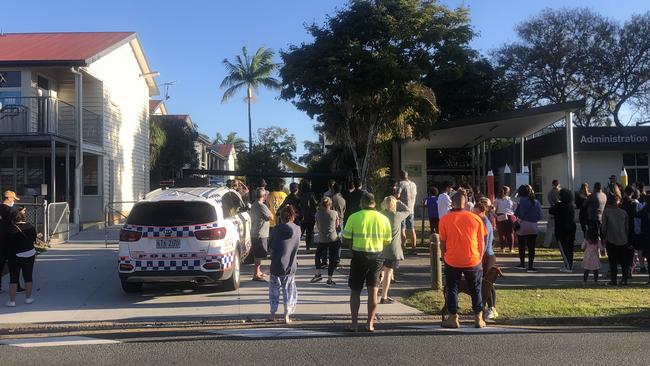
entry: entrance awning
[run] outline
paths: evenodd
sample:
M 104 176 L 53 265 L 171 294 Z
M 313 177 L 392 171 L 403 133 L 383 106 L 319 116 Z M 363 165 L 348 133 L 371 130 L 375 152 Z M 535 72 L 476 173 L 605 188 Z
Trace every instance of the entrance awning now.
M 576 101 L 526 109 L 497 113 L 493 113 L 480 117 L 462 120 L 456 120 L 439 123 L 428 139 L 407 142 L 410 149 L 426 147 L 442 149 L 465 148 L 471 148 L 489 139 L 496 138 L 523 138 L 531 135 L 565 118 L 566 114 L 584 108 L 584 101 Z

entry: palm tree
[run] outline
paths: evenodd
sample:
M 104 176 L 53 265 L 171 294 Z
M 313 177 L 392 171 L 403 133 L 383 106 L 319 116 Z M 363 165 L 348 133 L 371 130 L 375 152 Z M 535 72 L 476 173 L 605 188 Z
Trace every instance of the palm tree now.
M 222 98 L 222 103 L 231 98 L 236 92 L 245 87 L 247 92 L 246 98 L 248 105 L 249 149 L 249 153 L 252 152 L 252 132 L 251 109 L 251 102 L 259 87 L 261 85 L 271 89 L 280 89 L 280 82 L 272 76 L 279 66 L 273 62 L 274 50 L 261 46 L 251 58 L 249 55 L 246 47 L 242 47 L 242 55 L 237 55 L 234 63 L 225 58 L 222 62 L 227 71 L 228 75 L 224 78 L 220 86 L 221 89 L 226 89 Z
M 232 144 L 237 154 L 239 154 L 246 149 L 246 144 L 245 140 L 238 136 L 236 132 L 231 132 L 225 137 L 218 132 L 214 140 L 213 139 L 213 144 Z

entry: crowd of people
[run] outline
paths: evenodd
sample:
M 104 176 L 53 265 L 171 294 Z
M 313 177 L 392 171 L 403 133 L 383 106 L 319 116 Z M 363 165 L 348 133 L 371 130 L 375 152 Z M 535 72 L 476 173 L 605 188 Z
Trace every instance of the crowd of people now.
M 406 254 L 417 255 L 416 246 L 415 214 L 417 187 L 403 170 L 399 181 L 393 183 L 387 196 L 380 200 L 363 188 L 360 179 L 352 180 L 345 190 L 340 183 L 333 180 L 328 182 L 328 189 L 318 201 L 309 180 L 305 179 L 299 183 L 291 183 L 287 195 L 281 181 L 268 191 L 264 182 L 254 191 L 251 209 L 253 248 L 255 259 L 254 281 L 268 281 L 271 310 L 269 320 L 275 320 L 280 300 L 284 305 L 284 322 L 290 322 L 298 298 L 295 282 L 298 247 L 301 237 L 305 238 L 307 254 L 314 254 L 315 271 L 311 282 L 316 283 L 325 280 L 323 271 L 327 270 L 326 286 L 335 286 L 334 273 L 341 260 L 341 247 L 350 249 L 350 270 L 348 282 L 352 323 L 348 330 L 354 332 L 361 330 L 374 332 L 374 320 L 378 304 L 389 304 L 395 302 L 388 294 L 396 272 Z M 449 302 L 457 302 L 458 284 L 461 273 L 472 278 L 477 327 L 485 326 L 484 319 L 493 319 L 497 314 L 494 304 L 489 304 L 487 312 L 483 315 L 483 303 L 480 292 L 483 274 L 497 263 L 492 243 L 496 217 L 490 200 L 475 189 L 468 191 L 462 188 L 454 190 L 449 183 L 440 194 L 433 188 L 427 202 L 428 207 L 436 207 L 430 221 L 432 233 L 440 233 L 445 263 Z M 368 317 L 365 327 L 359 328 L 358 321 L 361 292 L 365 285 L 368 291 Z M 271 261 L 268 280 L 261 268 L 261 261 L 270 255 Z M 449 307 L 454 315 L 458 305 Z M 314 230 L 317 234 L 317 244 L 314 240 Z M 458 222 L 451 219 L 459 216 Z

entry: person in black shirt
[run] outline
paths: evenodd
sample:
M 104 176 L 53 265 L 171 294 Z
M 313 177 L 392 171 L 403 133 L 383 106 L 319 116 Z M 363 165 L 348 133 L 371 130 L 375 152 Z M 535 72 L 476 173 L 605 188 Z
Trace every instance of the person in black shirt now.
M 12 307 L 16 307 L 16 295 L 21 271 L 25 284 L 26 297 L 25 302 L 29 304 L 33 303 L 32 293 L 33 283 L 32 276 L 36 253 L 34 246 L 36 239 L 36 231 L 33 225 L 26 222 L 25 208 L 11 211 L 11 222 L 8 227 L 6 237 L 9 250 L 10 290 L 10 301 L 5 305 Z
M 354 190 L 350 192 L 348 197 L 346 199 L 346 203 L 345 222 L 352 214 L 361 210 L 360 204 L 362 196 L 363 196 L 365 191 L 361 187 L 361 181 L 359 178 L 355 178 L 353 181 Z
M 300 211 L 302 216 L 301 225 L 301 230 L 305 238 L 307 254 L 311 254 L 311 249 L 314 239 L 314 232 L 316 209 L 318 205 L 318 202 L 312 190 L 312 186 L 309 180 L 306 179 L 301 181 L 301 186 L 299 195 L 300 201 Z
M 13 207 L 15 202 L 20 200 L 13 191 L 5 191 L 3 195 L 3 200 L 0 204 L 0 280 L 4 274 L 5 263 L 6 263 L 9 257 L 9 248 L 6 237 L 11 215 L 15 208 Z M 2 292 L 1 286 L 2 282 L 0 281 L 0 292 Z

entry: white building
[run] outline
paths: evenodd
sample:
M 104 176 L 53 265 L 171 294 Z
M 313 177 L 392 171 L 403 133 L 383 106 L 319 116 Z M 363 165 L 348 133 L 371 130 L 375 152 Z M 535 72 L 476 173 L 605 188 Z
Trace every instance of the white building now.
M 30 185 L 48 184 L 46 199 L 50 202 L 69 202 L 75 223 L 95 222 L 103 220 L 103 209 L 108 202 L 136 201 L 149 191 L 149 97 L 158 94 L 158 89 L 140 43 L 134 32 L 101 32 L 97 33 L 32 33 L 0 35 L 0 147 L 0 184 L 2 190 L 13 189 L 21 196 Z

